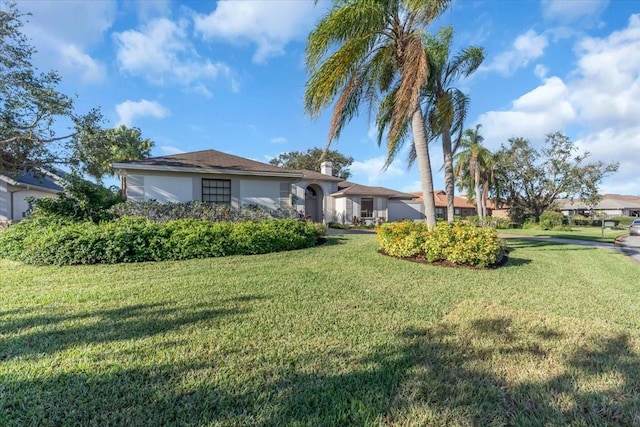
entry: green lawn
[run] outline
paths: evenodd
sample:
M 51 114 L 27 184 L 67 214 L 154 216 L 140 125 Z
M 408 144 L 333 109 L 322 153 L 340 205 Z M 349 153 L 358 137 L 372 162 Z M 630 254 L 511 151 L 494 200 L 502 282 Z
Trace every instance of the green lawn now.
M 378 255 L 374 235 L 329 236 L 327 244 L 312 249 L 266 255 L 127 265 L 38 268 L 0 260 L 0 425 L 127 425 L 338 425 L 639 425 L 640 413 L 640 265 L 614 251 L 511 239 L 510 263 L 496 270 L 454 269 L 407 262 Z
M 628 235 L 628 229 L 624 228 L 614 229 L 606 228 L 603 236 L 602 228 L 598 227 L 582 226 L 584 227 L 573 226 L 571 231 L 548 230 L 530 229 L 512 229 L 498 230 L 500 234 L 523 236 L 552 237 L 579 240 L 586 240 L 613 243 L 618 236 L 624 235 Z

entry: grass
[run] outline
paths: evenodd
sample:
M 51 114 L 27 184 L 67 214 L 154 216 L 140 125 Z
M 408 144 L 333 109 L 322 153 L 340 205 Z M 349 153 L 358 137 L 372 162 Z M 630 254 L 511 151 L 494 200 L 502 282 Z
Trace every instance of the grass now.
M 640 266 L 617 252 L 585 247 L 512 239 L 509 264 L 496 270 L 455 269 L 411 263 L 379 255 L 373 235 L 330 236 L 326 245 L 306 250 L 264 255 L 172 262 L 72 267 L 33 267 L 0 260 L 0 426 L 39 425 L 307 425 L 638 425 L 640 421 L 640 286 Z
M 529 229 L 510 229 L 498 230 L 500 234 L 509 235 L 525 236 L 546 237 L 562 238 L 566 239 L 583 240 L 602 242 L 609 243 L 613 243 L 617 237 L 628 234 L 628 230 L 625 228 L 614 229 L 604 228 L 604 235 L 601 227 L 581 226 L 572 226 L 571 231 L 551 230 Z

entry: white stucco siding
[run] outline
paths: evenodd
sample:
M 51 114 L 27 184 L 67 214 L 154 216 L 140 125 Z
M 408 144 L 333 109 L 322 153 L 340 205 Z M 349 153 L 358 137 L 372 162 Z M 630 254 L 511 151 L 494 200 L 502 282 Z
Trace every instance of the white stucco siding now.
M 11 195 L 8 191 L 6 182 L 0 180 L 0 221 L 6 221 L 11 219 Z
M 412 220 L 423 220 L 425 217 L 423 211 L 424 210 L 422 202 L 402 201 L 390 200 L 388 203 L 388 221 L 397 221 L 405 219 Z
M 194 200 L 193 187 L 193 177 L 147 175 L 145 175 L 144 178 L 144 191 L 143 200 L 147 200 L 154 199 L 162 203 L 172 202 L 177 203 L 189 202 Z M 140 200 L 137 196 L 136 199 Z
M 240 203 L 244 205 L 251 204 L 260 205 L 270 209 L 276 209 L 280 208 L 280 181 L 274 180 L 264 180 L 242 179 L 240 182 Z
M 28 202 L 25 199 L 29 197 L 40 198 L 49 197 L 53 197 L 56 195 L 51 193 L 43 191 L 33 190 L 21 190 L 13 193 L 13 220 L 20 220 L 24 218 L 28 215 L 30 207 Z

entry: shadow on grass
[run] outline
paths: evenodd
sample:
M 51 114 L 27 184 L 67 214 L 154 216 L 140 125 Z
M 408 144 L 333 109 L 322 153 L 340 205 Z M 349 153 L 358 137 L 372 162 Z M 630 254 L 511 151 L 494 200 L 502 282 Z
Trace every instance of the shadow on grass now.
M 168 332 L 198 322 L 215 320 L 220 318 L 244 313 L 248 310 L 236 305 L 263 298 L 256 296 L 244 296 L 217 302 L 222 306 L 229 303 L 231 307 L 212 308 L 209 304 L 204 303 L 194 306 L 182 307 L 170 302 L 150 304 L 141 304 L 108 310 L 99 310 L 77 314 L 41 314 L 0 321 L 0 334 L 10 336 L 0 339 L 0 362 L 14 358 L 32 355 L 52 354 L 70 347 L 124 340 L 138 339 Z
M 229 373 L 222 381 L 212 374 L 221 366 L 205 357 L 180 363 L 96 373 L 78 371 L 61 373 L 40 379 L 20 380 L 3 377 L 4 388 L 0 404 L 4 411 L 0 416 L 0 424 L 58 425 L 63 424 L 94 425 L 199 425 L 209 423 L 235 425 L 360 425 L 383 424 L 422 425 L 637 425 L 640 418 L 640 357 L 625 334 L 595 335 L 576 341 L 576 333 L 554 330 L 551 326 L 529 323 L 522 328 L 511 315 L 497 314 L 443 322 L 427 328 L 408 328 L 398 336 L 398 344 L 388 344 L 357 360 L 349 360 L 348 352 L 329 353 L 330 365 L 350 367 L 332 373 L 309 370 L 304 360 L 292 358 L 266 374 Z M 310 363 L 323 355 L 307 355 Z M 276 360 L 262 360 L 267 365 L 274 365 Z

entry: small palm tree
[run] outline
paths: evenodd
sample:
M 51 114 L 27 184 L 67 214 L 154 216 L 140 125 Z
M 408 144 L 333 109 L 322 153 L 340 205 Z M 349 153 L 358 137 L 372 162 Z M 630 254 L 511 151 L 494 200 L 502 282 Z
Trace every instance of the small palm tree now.
M 430 68 L 425 48 L 424 34 L 428 25 L 449 6 L 451 0 L 334 0 L 334 6 L 319 22 L 308 38 L 306 53 L 306 64 L 310 74 L 305 93 L 305 109 L 313 117 L 317 117 L 334 102 L 327 147 L 339 136 L 345 124 L 359 112 L 361 104 L 367 104 L 371 112 L 378 108 L 376 123 L 379 131 L 378 143 L 381 143 L 383 134 L 387 134 L 387 167 L 396 156 L 411 129 L 424 199 L 426 220 L 429 227 L 434 227 L 436 222 L 432 175 L 425 124 L 420 105 L 420 90 L 427 84 Z
M 430 63 L 430 73 L 424 93 L 426 104 L 425 113 L 427 124 L 431 138 L 441 137 L 444 159 L 445 190 L 447 195 L 447 218 L 449 222 L 454 222 L 454 184 L 453 157 L 462 136 L 469 100 L 463 92 L 452 86 L 460 77 L 467 77 L 479 67 L 484 59 L 484 48 L 476 46 L 466 47 L 451 58 L 451 44 L 453 37 L 453 28 L 449 26 L 443 28 L 435 35 L 427 35 L 426 40 L 426 48 Z M 452 144 L 452 134 L 456 136 Z
M 492 179 L 493 163 L 493 154 L 481 143 L 485 140 L 479 132 L 482 124 L 478 124 L 474 129 L 467 129 L 463 133 L 459 146 L 462 150 L 455 155 L 454 175 L 458 178 L 458 186 L 461 190 L 467 188 L 467 200 L 472 200 L 471 188 L 473 188 L 473 197 L 475 200 L 477 213 L 480 219 L 484 219 L 487 215 L 486 203 Z

